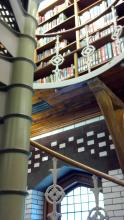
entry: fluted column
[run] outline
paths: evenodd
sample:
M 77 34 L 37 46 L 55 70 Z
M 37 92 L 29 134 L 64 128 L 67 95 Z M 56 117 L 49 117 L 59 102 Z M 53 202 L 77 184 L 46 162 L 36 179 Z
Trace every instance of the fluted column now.
M 27 15 L 25 19 L 24 31 L 23 34 L 19 35 L 19 41 L 17 57 L 13 60 L 13 67 L 11 83 L 8 88 L 7 101 L 6 111 L 4 117 L 4 131 L 2 143 L 2 147 L 0 150 L 0 220 L 24 220 L 25 197 L 27 194 L 26 187 L 27 189 L 27 171 L 28 167 L 29 147 L 29 142 L 31 123 L 32 96 L 32 89 L 34 68 L 33 57 L 34 57 L 35 41 L 34 36 L 37 23 L 34 17 L 35 13 L 37 9 L 37 4 L 35 0 L 29 0 L 29 11 L 31 16 Z

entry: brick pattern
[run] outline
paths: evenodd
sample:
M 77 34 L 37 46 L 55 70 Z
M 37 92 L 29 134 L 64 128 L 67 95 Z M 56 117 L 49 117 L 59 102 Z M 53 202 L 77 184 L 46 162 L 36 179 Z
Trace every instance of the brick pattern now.
M 63 131 L 57 134 L 53 134 L 47 137 L 42 138 L 38 140 L 37 141 L 42 144 L 53 149 L 54 150 L 66 154 L 66 151 L 70 150 L 73 156 L 74 153 L 75 157 L 74 159 L 80 160 L 79 159 L 80 156 L 85 163 L 85 158 L 89 159 L 90 162 L 91 160 L 93 165 L 94 164 L 94 160 L 96 161 L 101 160 L 99 161 L 104 160 L 105 164 L 106 164 L 105 160 L 107 161 L 109 157 L 110 164 L 109 162 L 110 166 L 108 169 L 106 166 L 105 170 L 115 169 L 120 168 L 117 166 L 111 167 L 111 164 L 113 164 L 113 157 L 115 161 L 116 160 L 114 164 L 117 164 L 117 160 L 115 151 L 115 147 L 112 141 L 111 135 L 109 133 L 104 120 L 103 118 L 99 118 L 99 120 L 94 120 L 98 118 L 95 118 L 87 124 L 86 122 L 83 126 L 81 123 L 77 126 L 76 124 L 72 129 L 66 131 L 66 129 Z M 41 169 L 43 164 L 43 163 L 47 164 L 47 162 L 51 160 L 51 157 L 46 154 L 45 152 L 41 152 L 40 150 L 32 148 L 32 155 L 29 161 L 28 171 L 29 175 L 33 175 L 33 173 Z M 88 162 L 87 159 L 86 162 Z
M 104 179 L 102 179 L 103 192 L 104 196 L 104 201 L 105 209 L 107 212 L 110 218 L 110 220 L 124 220 L 124 187 L 123 187 L 111 182 Z M 122 173 L 121 169 L 116 169 L 118 170 L 113 170 L 109 171 L 109 175 L 110 175 L 116 178 L 120 179 L 124 179 L 124 175 Z
M 44 197 L 44 193 L 43 193 L 39 191 L 33 190 L 29 190 L 28 192 L 29 194 L 26 199 L 25 206 L 25 220 L 43 220 L 43 211 Z

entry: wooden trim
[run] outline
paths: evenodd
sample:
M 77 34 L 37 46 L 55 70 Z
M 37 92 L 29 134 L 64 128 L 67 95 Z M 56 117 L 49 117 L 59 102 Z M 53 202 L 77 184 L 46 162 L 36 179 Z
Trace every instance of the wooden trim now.
M 89 86 L 93 92 L 96 98 L 98 104 L 101 110 L 101 111 L 105 118 L 106 122 L 107 125 L 112 137 L 114 145 L 115 145 L 116 151 L 120 165 L 123 171 L 124 171 L 124 161 L 123 163 L 124 157 L 124 125 L 123 127 L 124 121 L 124 116 L 123 118 L 124 111 L 123 105 L 124 107 L 124 105 L 120 99 L 115 96 L 116 95 L 112 93 L 110 89 L 106 89 L 108 88 L 98 80 L 94 80 L 89 83 Z M 116 104 L 123 109 L 118 110 L 114 109 L 114 107 L 113 103 Z

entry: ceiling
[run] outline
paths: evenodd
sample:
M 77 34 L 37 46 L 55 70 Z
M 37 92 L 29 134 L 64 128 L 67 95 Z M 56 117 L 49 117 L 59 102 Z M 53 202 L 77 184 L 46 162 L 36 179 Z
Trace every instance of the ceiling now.
M 94 117 L 100 114 L 100 110 L 93 94 L 86 83 L 80 83 L 75 85 L 66 87 L 60 89 L 40 90 L 35 90 L 33 98 L 33 105 L 32 116 L 33 120 L 32 129 L 32 136 L 38 135 L 72 124 L 79 122 L 88 118 Z M 122 64 L 119 64 L 101 76 L 100 79 L 121 99 L 124 100 L 124 78 L 123 71 L 124 69 Z

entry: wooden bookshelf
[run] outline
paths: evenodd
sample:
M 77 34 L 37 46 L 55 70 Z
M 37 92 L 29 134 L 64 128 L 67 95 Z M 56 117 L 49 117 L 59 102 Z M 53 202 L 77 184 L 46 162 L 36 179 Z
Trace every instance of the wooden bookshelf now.
M 112 21 L 111 23 L 106 25 L 103 27 L 102 27 L 99 29 L 89 34 L 89 37 L 97 33 L 97 32 L 101 32 L 107 29 L 108 28 L 109 28 L 113 25 Z M 121 17 L 117 19 L 118 24 L 123 26 L 124 22 L 124 16 Z M 84 38 L 86 37 L 82 37 L 82 38 L 79 39 L 81 40 L 86 39 Z M 101 40 L 100 38 L 99 41 Z
M 52 70 L 56 69 L 55 68 L 51 63 L 41 68 L 40 65 L 36 68 L 38 69 L 35 71 L 34 80 L 39 80 L 37 79 L 41 78 L 41 74 L 43 79 L 45 77 L 46 77 L 47 75 L 48 77 L 50 72 L 52 75 Z M 68 54 L 64 56 L 65 61 L 61 66 L 61 68 L 63 68 L 69 64 L 72 65 L 70 64 L 74 63 L 74 56 L 73 56 L 75 52 L 76 54 L 77 50 L 75 50 L 73 51 Z M 40 64 L 40 60 L 39 63 Z
M 42 68 L 41 69 L 40 65 L 38 67 L 36 71 L 35 72 L 35 80 L 36 80 L 42 75 L 44 77 L 49 75 L 48 71 L 50 72 L 55 69 L 54 68 L 52 65 L 53 64 L 49 64 L 47 65 Z M 64 55 L 65 61 L 63 65 L 61 65 L 62 68 L 67 65 L 67 64 L 72 62 L 73 58 L 73 56 L 76 52 L 80 58 L 81 52 L 84 47 L 80 47 L 79 49 L 76 49 L 72 51 L 72 52 L 65 56 Z M 102 37 L 100 41 L 98 40 L 95 41 L 91 44 L 93 45 L 97 48 L 96 49 L 100 46 L 101 48 L 105 43 L 110 42 L 112 42 L 110 35 L 110 34 L 104 37 Z M 109 61 L 111 60 L 107 60 L 107 61 L 95 66 L 91 67 L 91 69 L 95 69 L 99 67 Z M 81 72 L 78 74 L 81 75 L 87 72 L 85 71 Z M 39 63 L 42 61 L 38 61 L 40 62 L 37 62 L 37 64 L 41 64 Z M 48 57 L 43 60 L 45 60 L 49 59 Z M 63 50 L 64 50 L 63 48 L 61 51 L 60 54 L 62 51 Z M 124 34 L 124 31 L 121 33 Z M 72 45 L 73 47 L 73 42 Z M 52 57 L 51 55 L 50 57 Z
M 78 2 L 78 6 L 80 7 L 80 11 L 82 8 L 82 10 L 86 10 L 92 7 L 93 6 L 99 4 L 97 3 L 103 1 L 101 0 L 94 0 L 82 1 L 78 0 L 80 1 L 76 1 Z
M 42 7 L 42 11 L 41 9 L 38 13 L 39 15 L 43 15 L 47 12 L 52 9 L 57 5 L 59 5 L 65 2 L 62 0 L 51 0 L 53 1 L 49 1 L 46 6 Z
M 84 8 L 80 10 L 78 14 L 79 15 L 80 15 L 86 11 L 90 9 L 97 4 L 98 4 L 102 2 L 102 0 L 98 0 L 94 1 L 89 1 L 88 2 L 84 1 L 78 1 L 77 4 L 78 2 L 78 7 L 82 8 Z M 91 4 L 90 2 L 91 2 L 93 3 Z M 88 3 L 88 4 L 87 5 L 87 3 Z
M 36 48 L 37 53 L 41 53 L 46 50 L 55 46 L 56 39 L 55 41 L 55 39 L 51 41 L 50 42 Z M 70 37 L 70 35 L 66 35 L 66 37 L 62 36 L 60 36 L 60 41 L 62 41 L 64 39 L 68 39 L 69 42 L 72 42 L 67 44 L 70 44 L 72 43 L 75 42 L 76 38 L 75 40 L 75 35 L 71 35 Z
M 43 34 L 48 34 L 58 32 L 62 29 L 65 29 L 65 34 L 60 35 L 60 41 L 64 39 L 67 39 L 68 43 L 67 44 L 64 48 L 60 49 L 60 54 L 62 54 L 68 50 L 71 52 L 64 56 L 65 59 L 64 64 L 63 63 L 60 67 L 61 69 L 68 66 L 72 64 L 75 66 L 75 77 L 79 77 L 77 76 L 83 74 L 87 71 L 79 72 L 78 69 L 78 60 L 81 56 L 81 52 L 85 45 L 83 47 L 81 41 L 85 40 L 85 36 L 83 37 L 80 36 L 80 30 L 75 31 L 77 32 L 66 33 L 66 30 L 76 27 L 78 28 L 79 24 L 79 18 L 82 14 L 96 7 L 100 7 L 100 4 L 103 4 L 105 1 L 99 0 L 95 1 L 95 0 L 84 1 L 78 0 L 74 0 L 71 4 L 61 10 L 56 14 L 51 17 L 47 20 L 39 24 L 39 27 L 42 27 L 45 23 L 50 22 L 55 18 L 56 18 L 62 13 L 64 13 L 67 17 L 66 19 L 59 24 L 49 30 L 48 30 Z M 56 54 L 52 53 L 42 58 L 36 62 L 37 68 L 35 72 L 35 76 L 34 79 L 37 80 L 41 78 L 43 78 L 50 75 L 55 68 L 51 63 L 49 63 L 51 58 Z M 109 42 L 111 43 L 112 42 L 111 38 L 111 34 L 109 33 L 104 36 L 92 41 L 91 45 L 94 45 L 96 49 L 98 49 L 102 47 Z M 55 39 L 41 46 L 39 46 L 36 50 L 37 54 L 40 54 L 47 50 L 54 48 L 55 44 Z M 111 21 L 107 24 L 105 23 L 104 25 L 97 29 L 89 33 L 89 37 L 93 37 L 99 32 L 101 35 L 101 32 L 105 31 L 112 26 L 112 22 Z M 44 15 L 47 11 L 52 9 L 57 5 L 64 3 L 64 1 L 58 0 L 53 3 L 46 8 L 39 12 L 40 16 Z M 100 14 L 98 14 L 93 17 L 84 24 L 80 24 L 81 25 L 81 29 L 87 25 L 94 24 L 93 22 L 97 21 L 100 17 L 101 11 Z M 107 0 L 106 1 L 105 10 L 102 11 L 102 15 L 110 17 L 109 12 L 111 15 L 111 9 L 110 5 L 107 5 Z M 124 4 L 122 3 L 116 6 L 117 12 L 119 11 L 119 14 L 121 14 L 121 9 L 123 12 Z M 118 24 L 120 24 L 123 26 L 124 22 L 124 18 L 123 16 L 118 18 Z M 91 67 L 93 69 L 97 68 L 103 64 L 101 62 L 100 64 L 95 66 Z M 123 36 L 124 35 L 124 31 L 123 30 L 122 35 Z M 105 61 L 108 62 L 109 60 Z
M 76 48 L 76 41 L 73 42 L 69 44 L 65 47 L 61 49 L 60 50 L 60 54 L 64 54 L 62 53 L 67 52 L 68 48 L 70 51 L 74 51 Z M 41 62 L 46 62 L 52 58 L 54 55 L 55 57 L 55 53 L 54 53 L 50 55 L 49 55 L 42 59 L 38 61 L 38 63 Z M 36 62 L 36 64 L 37 64 L 37 63 Z
M 72 15 L 72 16 L 68 18 L 59 24 L 49 30 L 44 33 L 45 35 L 45 33 L 48 34 L 46 33 L 56 32 L 60 29 L 67 29 L 69 28 L 67 27 L 72 28 L 75 26 L 74 17 L 74 15 Z
M 50 48 L 50 47 L 54 47 L 55 45 L 56 40 L 54 40 L 50 41 L 50 42 L 36 48 L 37 52 L 38 53 L 39 53 Z
M 73 15 L 74 13 L 74 4 L 69 5 L 68 7 L 64 6 L 66 7 L 60 11 L 46 20 L 42 22 L 39 23 L 38 26 L 39 27 L 45 24 L 46 23 L 51 21 L 59 16 L 59 14 L 63 13 L 63 11 L 65 15 L 69 17 Z

